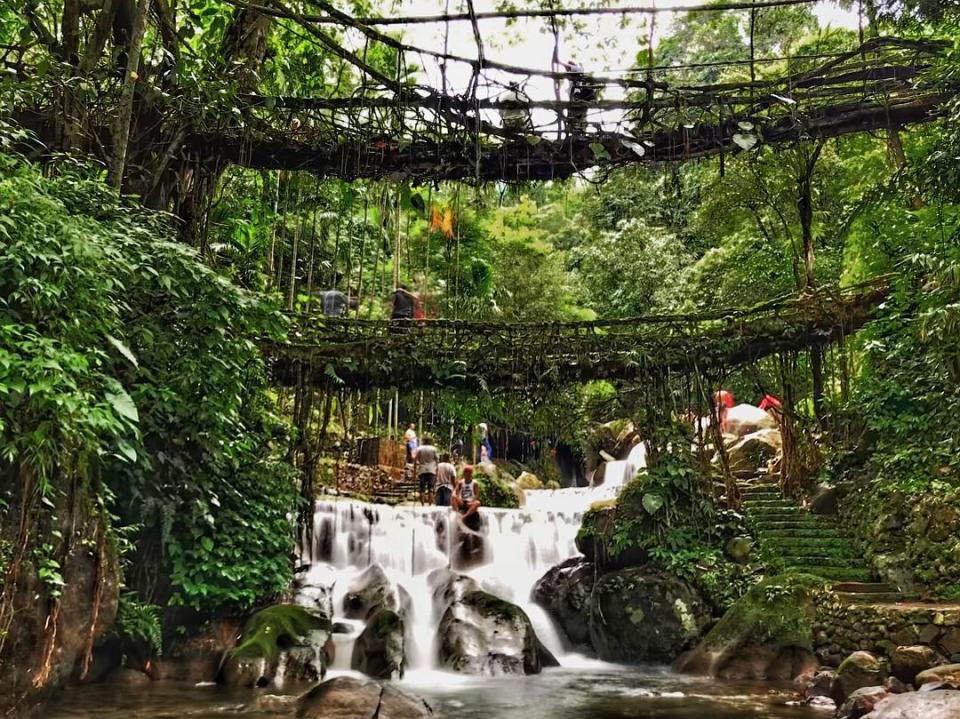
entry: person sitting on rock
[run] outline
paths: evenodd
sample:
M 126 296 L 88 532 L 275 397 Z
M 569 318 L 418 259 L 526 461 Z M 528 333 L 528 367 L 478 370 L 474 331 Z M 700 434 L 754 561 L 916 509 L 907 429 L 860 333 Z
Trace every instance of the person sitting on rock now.
M 424 438 L 423 443 L 416 449 L 414 454 L 417 466 L 419 497 L 420 505 L 433 504 L 433 496 L 439 461 L 438 451 L 429 438 Z
M 462 515 L 461 519 L 465 520 L 472 515 L 476 513 L 481 505 L 479 498 L 479 486 L 473 478 L 473 467 L 468 465 L 463 468 L 463 476 L 461 480 L 454 489 L 453 498 L 453 509 Z

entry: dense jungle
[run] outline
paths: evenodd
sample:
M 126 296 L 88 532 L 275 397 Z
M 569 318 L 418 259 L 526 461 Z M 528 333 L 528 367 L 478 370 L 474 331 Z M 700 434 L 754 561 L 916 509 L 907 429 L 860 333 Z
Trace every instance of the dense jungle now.
M 956 719 L 960 716 L 960 7 L 950 0 L 685 0 L 669 7 L 541 0 L 0 0 L 0 716 L 49 717 L 547 718 Z

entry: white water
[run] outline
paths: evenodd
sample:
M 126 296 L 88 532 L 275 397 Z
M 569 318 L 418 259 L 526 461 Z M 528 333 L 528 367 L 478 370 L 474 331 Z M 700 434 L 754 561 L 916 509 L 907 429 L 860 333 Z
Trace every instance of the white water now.
M 410 597 L 413 645 L 406 659 L 411 670 L 429 670 L 435 667 L 434 637 L 438 619 L 435 615 L 426 576 L 435 569 L 448 568 L 474 578 L 484 590 L 520 606 L 530 618 L 538 637 L 564 666 L 583 665 L 585 658 L 567 651 L 558 632 L 544 610 L 530 601 L 533 585 L 553 566 L 578 553 L 574 542 L 585 510 L 595 501 L 614 497 L 643 462 L 643 447 L 641 443 L 600 487 L 526 491 L 524 507 L 517 509 L 481 509 L 484 552 L 482 564 L 466 570 L 458 568 L 454 540 L 458 516 L 448 508 L 375 505 L 354 501 L 319 501 L 315 504 L 313 538 L 309 546 L 301 541 L 301 563 L 310 566 L 296 600 L 310 605 L 328 587 L 326 602 L 332 601 L 335 622 L 342 621 L 343 599 L 352 580 L 369 566 L 380 565 L 398 590 L 398 607 L 404 593 Z M 363 621 L 345 621 L 351 628 L 350 634 L 335 634 L 336 656 L 332 669 L 349 670 L 353 642 L 363 627 Z

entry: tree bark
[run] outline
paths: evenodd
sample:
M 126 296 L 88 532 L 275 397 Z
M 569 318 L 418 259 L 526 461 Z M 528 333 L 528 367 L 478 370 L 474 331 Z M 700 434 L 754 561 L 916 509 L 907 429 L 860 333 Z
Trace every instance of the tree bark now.
M 121 95 L 113 131 L 112 148 L 107 183 L 119 191 L 121 190 L 126 161 L 133 110 L 134 93 L 139 70 L 141 50 L 145 33 L 147 16 L 151 0 L 139 0 L 133 21 L 133 25 L 127 49 L 127 65 L 121 89 Z

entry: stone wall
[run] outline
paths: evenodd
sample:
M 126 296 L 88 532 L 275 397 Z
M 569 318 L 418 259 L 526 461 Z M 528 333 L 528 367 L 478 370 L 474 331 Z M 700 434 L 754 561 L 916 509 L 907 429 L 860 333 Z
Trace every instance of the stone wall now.
M 953 662 L 960 662 L 960 604 L 949 607 L 926 606 L 918 604 L 852 604 L 840 602 L 833 593 L 825 593 L 817 599 L 817 610 L 813 628 L 815 650 L 821 661 L 830 666 L 836 667 L 847 656 L 855 651 L 864 650 L 888 657 L 897 646 L 928 645 Z

